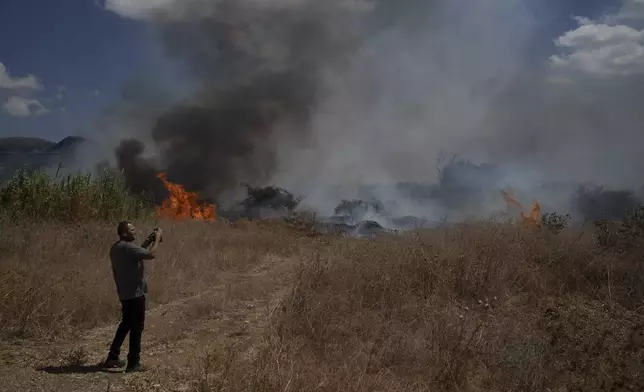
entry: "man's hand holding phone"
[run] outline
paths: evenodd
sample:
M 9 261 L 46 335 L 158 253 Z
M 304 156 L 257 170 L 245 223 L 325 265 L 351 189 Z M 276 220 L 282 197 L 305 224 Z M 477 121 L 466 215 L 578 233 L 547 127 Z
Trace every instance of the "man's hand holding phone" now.
M 158 227 L 157 227 L 149 234 L 148 239 L 151 242 L 155 242 L 155 241 L 158 236 L 158 241 L 159 243 L 163 241 L 162 234 L 162 229 Z

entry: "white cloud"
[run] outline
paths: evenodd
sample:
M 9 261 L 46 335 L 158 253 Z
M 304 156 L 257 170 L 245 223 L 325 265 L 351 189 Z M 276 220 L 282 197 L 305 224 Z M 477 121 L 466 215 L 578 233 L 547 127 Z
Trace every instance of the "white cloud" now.
M 644 0 L 625 0 L 624 3 L 619 11 L 616 15 L 610 15 L 605 18 L 606 23 L 615 23 L 633 21 L 640 21 L 644 19 Z
M 151 16 L 156 11 L 163 9 L 167 9 L 176 0 L 105 0 L 103 4 L 103 8 L 118 14 L 123 17 L 135 19 L 145 19 Z
M 557 55 L 553 55 L 550 59 L 552 65 L 557 69 L 579 71 L 583 73 L 595 76 L 608 76 L 644 74 L 644 31 L 631 26 L 635 18 L 641 10 L 640 21 L 644 21 L 644 0 L 626 0 L 623 6 L 616 15 L 607 15 L 600 22 L 581 17 L 575 18 L 579 24 L 579 28 L 567 32 L 558 38 L 555 43 L 564 53 Z M 630 17 L 631 24 L 615 23 L 619 20 L 625 21 L 626 14 Z
M 43 106 L 39 101 L 35 99 L 31 99 L 15 96 L 8 99 L 3 108 L 10 115 L 16 117 L 27 117 L 33 115 L 40 115 L 44 114 L 49 113 L 49 109 Z
M 5 65 L 0 62 L 0 89 L 32 89 L 39 90 L 43 88 L 36 76 L 30 74 L 30 75 L 24 77 L 14 78 L 9 74 L 8 70 Z
M 566 33 L 556 41 L 558 46 L 575 48 L 582 47 L 603 47 L 607 45 L 613 45 L 627 42 L 640 41 L 644 35 L 644 32 L 636 30 L 628 26 L 622 25 L 611 26 L 604 24 L 584 24 L 577 29 Z

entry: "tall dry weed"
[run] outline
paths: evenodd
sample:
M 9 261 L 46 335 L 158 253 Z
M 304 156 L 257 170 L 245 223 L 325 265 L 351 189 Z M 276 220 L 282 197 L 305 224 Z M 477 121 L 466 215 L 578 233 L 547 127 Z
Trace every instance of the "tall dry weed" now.
M 149 264 L 150 297 L 158 304 L 208 291 L 226 275 L 250 270 L 268 255 L 295 256 L 304 260 L 280 306 L 267 312 L 264 338 L 249 351 L 217 343 L 194 371 L 194 387 L 202 391 L 491 391 L 598 390 L 644 390 L 644 333 L 642 263 L 636 256 L 641 248 L 619 252 L 596 245 L 592 233 L 579 228 L 551 231 L 537 231 L 499 223 L 473 223 L 370 240 L 315 236 L 279 222 L 243 222 L 231 225 L 191 222 L 163 226 L 166 234 L 159 259 Z M 53 337 L 96 326 L 118 317 L 118 307 L 106 253 L 114 238 L 114 225 L 88 223 L 79 225 L 25 223 L 2 227 L 0 272 L 0 329 L 3 333 Z M 271 283 L 257 282 L 232 288 L 238 298 L 254 297 L 243 293 Z M 209 309 L 195 305 L 195 318 Z M 288 279 L 268 273 L 264 279 Z
M 46 337 L 60 336 L 116 320 L 120 309 L 109 261 L 109 248 L 116 239 L 115 224 L 93 223 L 76 224 L 25 222 L 3 227 L 0 242 L 3 252 L 0 258 L 0 331 L 6 334 Z M 164 239 L 156 259 L 146 264 L 150 295 L 152 305 L 202 293 L 220 281 L 221 275 L 249 268 L 268 254 L 287 255 L 298 251 L 297 239 L 285 238 L 282 230 L 270 231 L 257 228 L 244 231 L 226 228 L 216 223 L 200 222 L 175 223 L 163 221 Z M 152 230 L 152 223 L 141 223 L 140 231 Z
M 328 251 L 327 255 L 313 259 L 301 272 L 279 315 L 274 317 L 265 355 L 293 367 L 272 368 L 282 388 L 288 382 L 290 390 L 312 390 L 407 391 L 506 390 L 541 391 L 565 386 L 586 390 L 606 390 L 622 387 L 638 390 L 644 385 L 642 373 L 633 371 L 633 366 L 644 361 L 644 349 L 632 342 L 644 320 L 638 309 L 643 302 L 641 281 L 632 275 L 640 271 L 640 264 L 614 258 L 595 248 L 590 235 L 569 231 L 554 235 L 498 224 L 469 224 L 445 230 L 431 230 L 412 235 L 375 241 L 348 240 Z

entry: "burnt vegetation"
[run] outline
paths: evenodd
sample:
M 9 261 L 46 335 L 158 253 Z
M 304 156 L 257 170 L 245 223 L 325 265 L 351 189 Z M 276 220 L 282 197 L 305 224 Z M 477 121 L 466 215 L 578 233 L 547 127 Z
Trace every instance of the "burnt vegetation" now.
M 642 223 L 640 211 L 619 225 L 635 235 L 628 243 L 600 244 L 586 227 L 567 226 L 554 235 L 500 222 L 470 222 L 443 229 L 428 229 L 366 241 L 329 235 L 315 235 L 279 221 L 241 220 L 229 224 L 197 222 L 165 222 L 166 248 L 150 273 L 152 308 L 188 297 L 192 298 L 184 316 L 161 334 L 175 333 L 182 337 L 197 323 L 229 311 L 237 315 L 275 290 L 280 300 L 255 315 L 246 352 L 230 338 L 206 340 L 188 364 L 169 369 L 165 358 L 154 384 L 165 385 L 175 378 L 202 391 L 306 391 L 315 390 L 460 391 L 497 390 L 513 391 L 574 390 L 643 390 L 644 379 L 638 369 L 644 359 L 644 317 L 640 310 L 644 299 Z M 0 334 L 6 343 L 12 339 L 76 341 L 90 329 L 114 322 L 120 317 L 105 256 L 113 237 L 113 223 L 89 222 L 71 224 L 33 220 L 2 221 L 0 280 Z M 250 285 L 232 284 L 219 304 L 205 296 L 222 275 L 245 272 L 256 278 Z M 282 267 L 274 274 L 256 276 L 259 270 Z
M 246 187 L 246 195 L 238 205 L 244 212 L 264 210 L 289 212 L 276 220 L 241 219 L 231 222 L 165 222 L 167 251 L 158 257 L 167 259 L 151 271 L 153 308 L 183 297 L 196 298 L 182 328 L 193 324 L 188 317 L 210 318 L 213 305 L 198 297 L 209 290 L 222 272 L 257 271 L 264 259 L 300 260 L 287 269 L 238 288 L 228 297 L 259 302 L 272 286 L 282 294 L 276 306 L 253 322 L 262 337 L 252 343 L 252 355 L 236 355 L 236 348 L 212 341 L 205 349 L 204 369 L 164 373 L 207 391 L 221 390 L 304 391 L 312 390 L 467 391 L 486 390 L 539 391 L 564 387 L 580 390 L 641 390 L 644 386 L 642 373 L 634 370 L 644 361 L 644 317 L 640 310 L 644 300 L 644 208 L 637 204 L 620 217 L 619 203 L 632 200 L 633 194 L 586 188 L 575 195 L 589 206 L 606 206 L 591 225 L 574 224 L 568 215 L 544 213 L 539 230 L 497 221 L 466 222 L 441 228 L 414 230 L 367 240 L 341 237 L 339 231 L 318 231 L 316 215 L 308 215 L 299 208 L 302 199 L 279 187 Z M 41 173 L 21 172 L 0 186 L 2 236 L 0 242 L 0 335 L 4 338 L 74 340 L 88 330 L 119 319 L 104 253 L 112 240 L 114 221 L 122 218 L 137 219 L 143 226 L 152 224 L 147 208 L 130 190 L 119 173 L 106 171 L 103 176 L 56 179 Z M 345 199 L 336 207 L 336 214 L 363 218 L 367 212 L 386 214 L 385 204 L 377 200 Z M 436 196 L 460 188 L 453 171 L 445 189 L 438 183 Z M 376 222 L 363 221 L 360 230 L 381 229 Z M 229 308 L 218 304 L 218 313 Z
M 252 219 L 262 217 L 262 211 L 276 213 L 282 217 L 287 217 L 292 216 L 295 210 L 304 197 L 296 197 L 290 192 L 282 188 L 273 186 L 259 187 L 254 187 L 245 183 L 246 191 L 246 197 L 237 204 L 243 212 L 243 217 Z
M 346 216 L 355 220 L 359 220 L 368 213 L 381 214 L 385 213 L 385 208 L 382 202 L 376 199 L 372 199 L 367 201 L 356 199 L 344 199 L 334 208 L 334 214 L 338 216 Z
M 574 197 L 573 202 L 583 219 L 587 221 L 608 220 L 616 220 L 620 219 L 642 204 L 642 200 L 638 198 L 632 190 L 605 190 L 603 187 L 595 185 L 580 185 Z

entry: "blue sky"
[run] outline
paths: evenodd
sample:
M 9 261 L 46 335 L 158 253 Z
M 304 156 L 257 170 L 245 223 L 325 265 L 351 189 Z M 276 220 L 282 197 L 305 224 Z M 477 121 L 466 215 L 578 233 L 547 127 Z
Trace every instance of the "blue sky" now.
M 159 84 L 172 80 L 177 83 L 179 72 L 164 58 L 162 49 L 154 36 L 152 25 L 137 17 L 142 5 L 170 3 L 175 0 L 106 0 L 111 12 L 98 5 L 98 0 L 0 0 L 0 65 L 0 83 L 3 71 L 6 80 L 25 84 L 18 88 L 0 88 L 0 118 L 0 135 L 38 136 L 57 141 L 65 136 L 91 131 L 92 123 L 108 105 L 118 101 L 124 86 L 130 81 L 138 80 L 143 76 Z M 644 0 L 545 0 L 537 7 L 542 21 L 537 41 L 543 43 L 544 59 L 548 56 L 557 37 L 577 27 L 572 18 L 575 14 L 597 19 L 611 7 L 618 11 L 621 4 L 644 4 Z M 576 41 L 568 45 L 573 49 L 578 50 Z M 567 64 L 577 65 L 571 59 Z
M 21 95 L 38 101 L 49 111 L 40 115 L 12 116 L 5 112 L 0 115 L 0 136 L 36 136 L 57 140 L 65 136 L 87 131 L 93 121 L 108 104 L 117 101 L 124 85 L 140 75 L 162 78 L 166 62 L 147 24 L 124 18 L 100 8 L 91 0 L 1 0 L 0 5 L 0 61 L 13 79 L 35 75 L 43 88 L 37 90 L 31 89 L 23 90 Z M 0 90 L 0 100 L 5 102 L 14 92 Z M 38 112 L 38 106 L 31 106 L 31 112 Z

